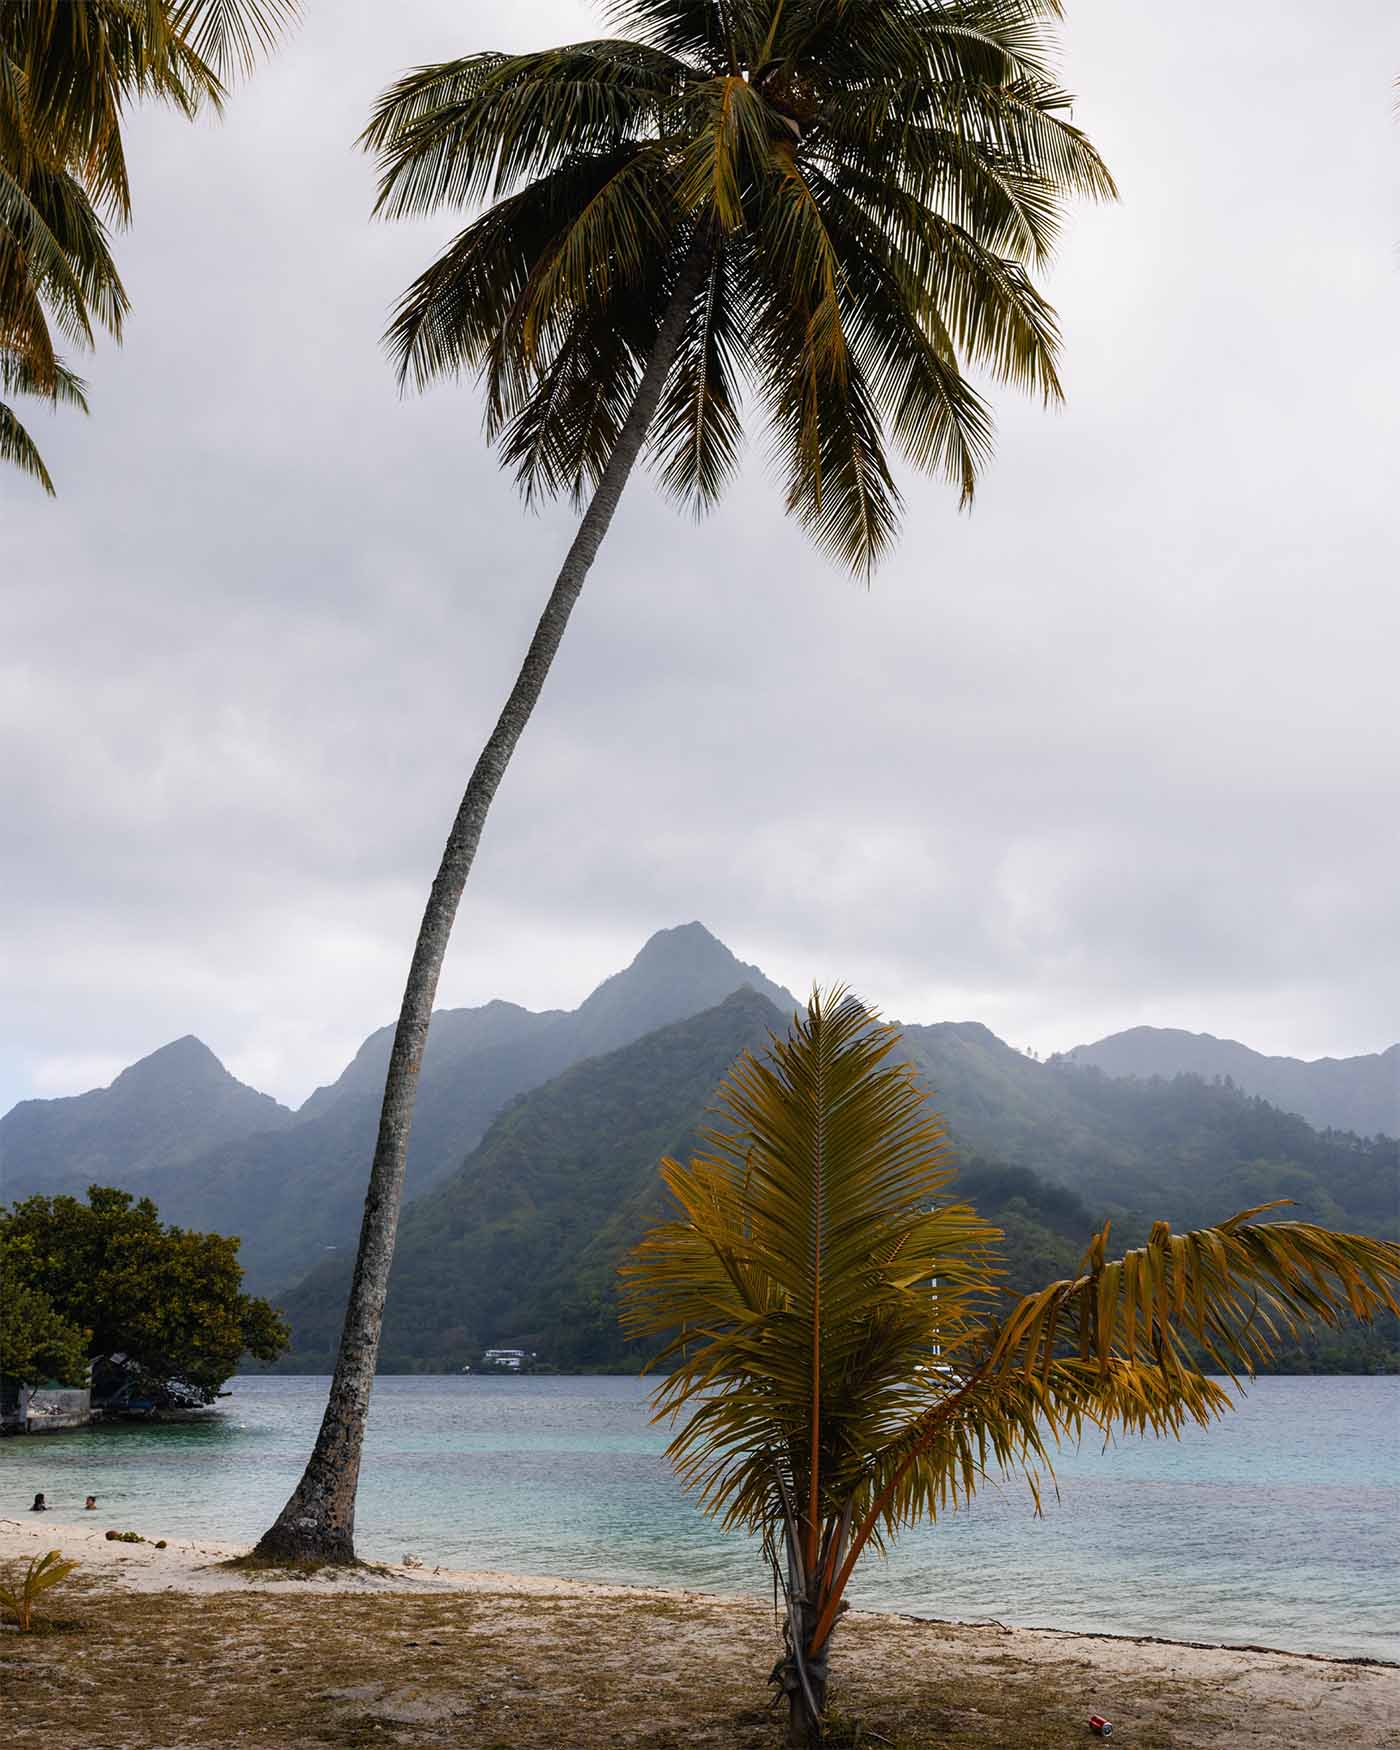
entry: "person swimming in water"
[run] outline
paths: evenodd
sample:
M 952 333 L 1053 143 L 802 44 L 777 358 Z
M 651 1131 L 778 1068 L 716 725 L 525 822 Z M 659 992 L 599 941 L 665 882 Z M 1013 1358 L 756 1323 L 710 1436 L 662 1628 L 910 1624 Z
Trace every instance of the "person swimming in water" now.
M 33 1512 L 44 1512 L 49 1510 L 43 1493 L 39 1492 L 35 1495 L 31 1510 Z
M 85 1500 L 84 1506 L 85 1510 L 96 1510 L 97 1506 L 97 1497 L 94 1495 L 88 1495 Z

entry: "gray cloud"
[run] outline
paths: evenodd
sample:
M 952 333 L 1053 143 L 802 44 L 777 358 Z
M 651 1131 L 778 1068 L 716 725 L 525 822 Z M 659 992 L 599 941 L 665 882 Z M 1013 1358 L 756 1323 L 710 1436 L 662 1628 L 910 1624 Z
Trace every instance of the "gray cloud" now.
M 973 1016 L 1045 1050 L 1141 1021 L 1206 1028 L 1302 1055 L 1375 1049 L 1395 1038 L 1397 973 L 1396 466 L 1400 395 L 1392 7 L 1357 3 L 1344 32 L 1298 0 L 1258 19 L 1199 0 L 1160 18 L 1100 0 L 1072 0 L 1069 81 L 1124 190 L 1121 206 L 1076 214 L 1051 286 L 1065 323 L 1068 407 L 1050 414 L 999 395 L 999 457 L 970 518 L 937 485 L 911 480 L 905 542 L 869 592 L 825 567 L 783 521 L 756 432 L 742 482 L 698 528 L 634 484 L 492 819 L 444 981 L 443 1000 L 572 1004 L 656 927 L 696 916 L 789 986 L 841 976 L 909 1020 Z M 572 524 L 566 508 L 526 515 L 479 439 L 479 406 L 466 386 L 401 402 L 376 343 L 389 303 L 452 225 L 370 226 L 371 167 L 348 148 L 377 89 L 403 65 L 479 46 L 563 40 L 598 26 L 583 3 L 332 7 L 314 2 L 299 36 L 212 127 L 143 114 L 132 127 L 138 217 L 119 254 L 135 306 L 127 345 L 89 361 L 94 417 L 40 422 L 60 501 L 2 475 L 0 689 L 7 902 L 0 928 L 0 1109 L 27 1093 L 76 1092 L 175 1034 L 197 1031 L 244 1077 L 299 1099 L 395 1009 L 418 911 L 461 784 L 513 671 Z

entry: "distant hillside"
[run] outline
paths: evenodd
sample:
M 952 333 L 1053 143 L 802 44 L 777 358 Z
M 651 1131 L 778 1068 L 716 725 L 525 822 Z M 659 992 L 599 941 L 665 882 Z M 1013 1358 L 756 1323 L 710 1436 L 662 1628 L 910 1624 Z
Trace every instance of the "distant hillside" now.
M 708 1012 L 587 1062 L 522 1096 L 500 1115 L 462 1168 L 405 1210 L 386 1320 L 384 1369 L 455 1368 L 489 1345 L 526 1346 L 562 1366 L 618 1365 L 628 1357 L 615 1323 L 615 1269 L 624 1252 L 664 1207 L 657 1161 L 690 1149 L 715 1085 L 740 1049 L 762 1049 L 780 1013 L 750 989 Z M 1300 1218 L 1400 1237 L 1400 1161 L 1395 1143 L 1315 1133 L 1304 1121 L 1233 1089 L 1192 1077 L 1146 1083 L 1030 1061 L 975 1023 L 906 1029 L 905 1045 L 946 1119 L 964 1165 L 958 1189 L 1005 1230 L 1009 1286 L 1021 1290 L 1073 1271 L 1092 1231 L 1111 1214 L 1118 1244 L 1139 1243 L 1153 1218 L 1199 1226 L 1273 1198 L 1290 1197 Z M 284 1300 L 295 1338 L 288 1366 L 319 1371 L 333 1351 L 349 1277 L 349 1258 L 326 1263 Z M 1388 1331 L 1374 1338 L 1355 1334 L 1297 1355 L 1300 1366 L 1383 1367 L 1400 1341 Z
M 400 1228 L 383 1338 L 385 1370 L 430 1356 L 452 1367 L 491 1343 L 515 1343 L 546 1352 L 560 1364 L 614 1362 L 624 1354 L 615 1316 L 615 1264 L 663 1208 L 657 1165 L 663 1153 L 688 1154 L 719 1082 L 741 1051 L 762 1048 L 784 1016 L 766 997 L 747 987 L 698 1016 L 659 1029 L 615 1052 L 585 1061 L 510 1105 L 458 1171 L 406 1209 Z M 298 1356 L 314 1367 L 334 1350 L 348 1290 L 351 1259 L 325 1263 L 285 1299 Z
M 421 1074 L 425 1079 L 447 1072 L 467 1056 L 499 1046 L 514 1046 L 527 1039 L 539 1039 L 564 1018 L 564 1011 L 533 1012 L 507 1001 L 495 1000 L 477 1008 L 439 1010 L 434 1013 Z M 317 1088 L 295 1113 L 299 1124 L 321 1116 L 343 1098 L 379 1101 L 382 1097 L 394 1031 L 392 1024 L 370 1034 L 334 1083 Z
M 1117 1079 L 1063 1058 L 1042 1063 L 1026 1058 L 976 1022 L 905 1028 L 905 1043 L 963 1155 L 1022 1165 L 1075 1190 L 1095 1211 L 1142 1211 L 1186 1225 L 1214 1221 L 1240 1207 L 1272 1197 L 1293 1196 L 1307 1218 L 1400 1236 L 1400 1151 L 1393 1140 L 1315 1131 L 1305 1120 L 1235 1088 L 1190 1076 L 1151 1080 Z
M 459 1166 L 503 1106 L 516 1095 L 551 1079 L 570 1065 L 712 1006 L 749 983 L 790 1014 L 795 1000 L 756 969 L 741 962 L 697 922 L 655 933 L 625 970 L 607 979 L 576 1011 L 535 1013 L 505 1002 L 435 1014 L 422 1075 L 408 1160 L 407 1195 L 413 1197 Z M 289 1287 L 328 1254 L 356 1244 L 391 1037 L 387 1027 L 370 1036 L 335 1083 L 318 1090 L 295 1117 L 267 1101 L 279 1122 L 199 1148 L 181 1167 L 112 1164 L 100 1179 L 153 1197 L 167 1222 L 242 1235 L 242 1255 L 252 1291 L 263 1293 Z M 7 1198 L 44 1187 L 6 1173 Z M 89 1182 L 80 1170 L 63 1188 Z M 66 1102 L 30 1102 L 46 1109 Z
M 1064 1061 L 1098 1069 L 1113 1077 L 1173 1077 L 1180 1074 L 1232 1080 L 1239 1088 L 1306 1119 L 1314 1128 L 1346 1130 L 1362 1135 L 1400 1136 L 1400 1043 L 1383 1052 L 1340 1059 L 1326 1058 L 1310 1061 L 1283 1056 L 1266 1056 L 1232 1040 L 1170 1028 L 1136 1027 L 1064 1053 Z
M 235 1079 L 201 1040 L 185 1035 L 125 1069 L 109 1087 L 66 1098 L 22 1101 L 0 1120 L 0 1194 L 6 1201 L 37 1192 L 83 1188 L 92 1181 L 124 1186 L 157 1169 L 179 1174 L 210 1149 L 260 1133 L 274 1132 L 294 1122 L 290 1110 Z

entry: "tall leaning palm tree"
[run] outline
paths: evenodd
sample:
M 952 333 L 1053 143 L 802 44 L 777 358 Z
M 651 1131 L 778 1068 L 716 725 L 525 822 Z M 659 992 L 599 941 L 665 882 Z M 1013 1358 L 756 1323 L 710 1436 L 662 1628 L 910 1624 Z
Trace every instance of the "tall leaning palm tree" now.
M 923 1516 L 933 1519 L 966 1503 L 990 1473 L 1049 1470 L 1055 1444 L 1089 1430 L 1178 1433 L 1190 1419 L 1204 1426 L 1231 1407 L 1229 1392 L 1203 1366 L 1230 1377 L 1267 1359 L 1280 1335 L 1309 1322 L 1397 1309 L 1400 1245 L 1244 1211 L 1215 1227 L 1179 1234 L 1156 1222 L 1145 1245 L 1112 1260 L 1107 1226 L 1090 1240 L 1079 1275 L 1018 1299 L 999 1287 L 998 1231 L 956 1200 L 943 1128 L 897 1051 L 899 1033 L 843 992 L 813 997 L 805 1017 L 762 1058 L 742 1057 L 719 1092 L 723 1124 L 691 1163 L 662 1162 L 679 1217 L 652 1229 L 625 1268 L 624 1322 L 634 1337 L 666 1339 L 656 1361 L 672 1369 L 655 1393 L 659 1416 L 683 1418 L 668 1452 L 709 1513 L 760 1534 L 786 1601 L 785 1651 L 772 1676 L 789 1702 L 790 1744 L 820 1742 L 833 1634 L 859 1557 Z
M 534 706 L 624 486 L 645 451 L 664 489 L 701 511 L 716 499 L 738 462 L 743 398 L 765 415 L 791 510 L 826 554 L 865 574 L 894 541 L 901 506 L 888 450 L 950 479 L 966 503 L 991 450 L 991 413 L 967 373 L 1058 399 L 1056 318 L 1029 275 L 1048 259 L 1065 199 L 1114 193 L 1103 162 L 1068 118 L 1069 99 L 1056 83 L 1051 28 L 1059 0 L 612 0 L 606 13 L 627 35 L 523 55 L 480 53 L 413 71 L 385 92 L 362 139 L 380 163 L 379 214 L 414 217 L 447 206 L 480 210 L 402 297 L 387 338 L 402 381 L 418 387 L 468 371 L 484 381 L 487 431 L 527 498 L 568 492 L 583 515 L 509 696 L 463 794 L 419 931 L 392 1050 L 353 1280 L 327 1411 L 305 1475 L 259 1547 L 264 1556 L 350 1560 L 360 1453 L 393 1249 L 417 1079 L 448 936 L 493 797 Z
M 0 9 L 0 396 L 18 392 L 86 410 L 85 387 L 57 355 L 53 329 L 74 347 L 91 347 L 97 326 L 119 340 L 127 302 L 110 251 L 109 226 L 124 227 L 132 215 L 122 130 L 125 113 L 138 101 L 170 103 L 188 118 L 222 106 L 228 79 L 248 70 L 296 12 L 297 0 L 8 0 Z M 35 476 L 51 495 L 54 487 L 36 447 L 8 402 L 0 400 L 0 458 Z

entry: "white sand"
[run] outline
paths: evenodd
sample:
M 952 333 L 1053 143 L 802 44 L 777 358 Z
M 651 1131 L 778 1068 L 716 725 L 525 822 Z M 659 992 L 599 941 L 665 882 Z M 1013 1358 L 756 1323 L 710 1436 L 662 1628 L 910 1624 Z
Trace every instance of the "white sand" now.
M 54 1547 L 92 1573 L 109 1576 L 125 1589 L 137 1592 L 172 1590 L 200 1595 L 231 1591 L 290 1592 L 363 1593 L 376 1592 L 518 1594 L 567 1597 L 714 1597 L 675 1589 L 628 1587 L 499 1572 L 446 1569 L 423 1558 L 423 1566 L 392 1564 L 345 1570 L 328 1568 L 310 1575 L 283 1579 L 230 1569 L 219 1565 L 249 1552 L 249 1546 L 206 1539 L 169 1538 L 165 1550 L 154 1547 L 158 1534 L 148 1534 L 146 1543 L 131 1544 L 105 1538 L 107 1529 L 136 1529 L 123 1523 L 112 1528 L 97 1511 L 85 1523 L 58 1522 L 45 1515 L 25 1515 L 24 1519 L 0 1518 L 0 1563 L 29 1559 L 32 1555 Z

